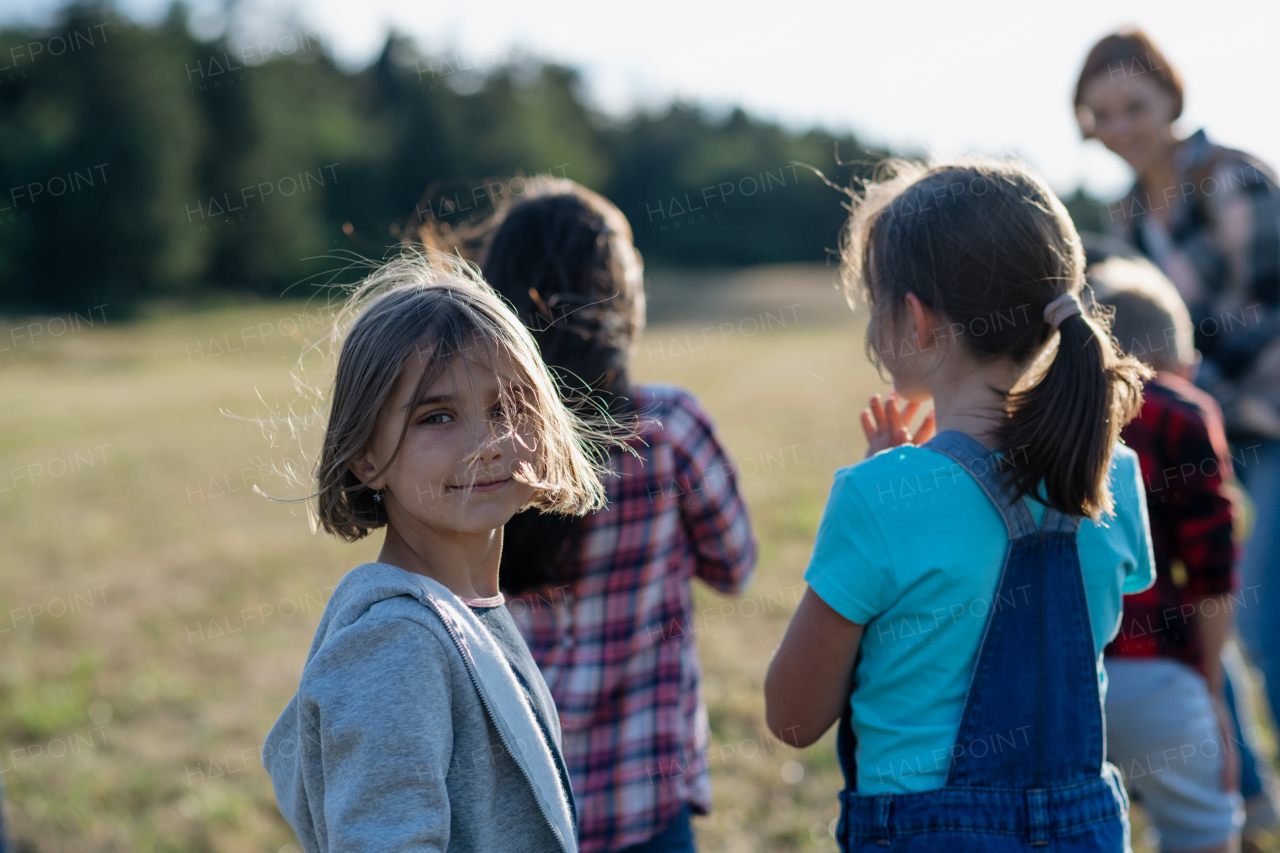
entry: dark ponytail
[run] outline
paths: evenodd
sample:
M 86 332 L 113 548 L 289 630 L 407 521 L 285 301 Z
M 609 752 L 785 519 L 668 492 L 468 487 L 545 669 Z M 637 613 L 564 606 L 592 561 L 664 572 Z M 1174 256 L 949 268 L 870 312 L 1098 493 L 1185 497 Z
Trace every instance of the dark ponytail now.
M 1000 448 L 1010 448 L 1015 462 L 1010 474 L 1019 495 L 1033 494 L 1041 482 L 1047 504 L 1062 512 L 1096 519 L 1112 511 L 1112 498 L 1105 486 L 1111 452 L 1123 426 L 1136 415 L 1141 403 L 1142 380 L 1151 371 L 1132 358 L 1118 354 L 1109 334 L 1098 320 L 1083 313 L 1065 318 L 1060 324 L 1056 353 L 1039 379 L 1007 395 L 1007 418 L 997 433 Z
M 882 179 L 868 184 L 854 199 L 844 242 L 842 271 L 850 299 L 860 293 L 873 307 L 866 345 L 873 361 L 885 363 L 878 342 L 902 340 L 903 302 L 910 293 L 939 315 L 939 345 L 963 346 L 978 360 L 1008 359 L 1023 369 L 1019 382 L 1005 396 L 1004 418 L 994 434 L 1018 496 L 1032 495 L 1065 514 L 1097 518 L 1113 508 L 1106 481 L 1110 457 L 1121 429 L 1139 410 L 1142 382 L 1151 370 L 1117 350 L 1107 330 L 1107 319 L 1091 307 L 1062 320 L 1057 332 L 1044 318 L 1045 306 L 1065 293 L 1082 294 L 1084 261 L 1080 240 L 1063 205 L 1034 172 L 1020 162 L 973 159 L 929 167 L 899 161 L 885 165 Z

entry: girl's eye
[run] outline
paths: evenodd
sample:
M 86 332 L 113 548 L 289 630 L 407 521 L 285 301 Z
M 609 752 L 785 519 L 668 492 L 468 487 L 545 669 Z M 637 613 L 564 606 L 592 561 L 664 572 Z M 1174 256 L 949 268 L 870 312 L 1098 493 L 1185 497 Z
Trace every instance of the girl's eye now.
M 498 405 L 493 408 L 490 415 L 496 420 L 505 421 L 507 418 L 507 411 L 505 407 L 501 405 Z
M 436 411 L 428 414 L 421 419 L 419 423 L 425 425 L 439 425 L 447 423 L 453 420 L 453 416 L 445 412 Z

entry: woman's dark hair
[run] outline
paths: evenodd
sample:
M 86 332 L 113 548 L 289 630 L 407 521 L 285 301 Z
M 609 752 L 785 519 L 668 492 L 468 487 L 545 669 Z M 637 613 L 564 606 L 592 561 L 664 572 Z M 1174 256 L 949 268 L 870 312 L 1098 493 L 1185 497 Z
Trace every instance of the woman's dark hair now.
M 1083 136 L 1087 139 L 1091 136 L 1092 118 L 1084 103 L 1084 89 L 1096 76 L 1105 74 L 1111 80 L 1122 84 L 1130 78 L 1141 79 L 1165 89 L 1174 99 L 1174 110 L 1170 120 L 1175 120 L 1181 115 L 1183 107 L 1183 86 L 1180 75 L 1146 34 L 1139 28 L 1125 28 L 1098 41 L 1089 52 L 1076 84 L 1073 101 Z
M 617 207 L 601 196 L 570 180 L 541 178 L 530 182 L 530 188 L 520 199 L 496 213 L 481 250 L 480 264 L 485 280 L 507 300 L 530 331 L 571 409 L 590 420 L 605 411 L 616 421 L 628 420 L 634 413 L 629 380 L 629 358 L 644 325 L 643 270 L 628 221 Z M 580 517 L 532 512 L 519 513 L 505 526 L 500 583 L 509 594 L 574 580 L 568 575 L 574 562 L 571 556 L 579 541 Z
M 842 250 L 842 273 L 851 299 L 860 292 L 873 306 L 867 337 L 868 356 L 883 364 L 879 342 L 901 340 L 906 296 L 910 293 L 939 315 L 938 345 L 961 346 L 979 360 L 1008 359 L 1023 368 L 1021 380 L 1005 396 L 1005 415 L 996 436 L 1018 496 L 1035 495 L 1043 483 L 1044 502 L 1065 514 L 1097 518 L 1113 508 L 1106 478 L 1112 450 L 1122 426 L 1137 413 L 1147 368 L 1116 350 L 1103 316 L 1091 308 L 1063 320 L 1057 331 L 1044 319 L 1045 305 L 1064 293 L 1080 294 L 1085 282 L 1081 242 L 1064 207 L 1039 176 L 1022 163 L 974 158 L 928 166 L 898 161 L 882 167 L 886 179 L 869 183 L 854 200 Z

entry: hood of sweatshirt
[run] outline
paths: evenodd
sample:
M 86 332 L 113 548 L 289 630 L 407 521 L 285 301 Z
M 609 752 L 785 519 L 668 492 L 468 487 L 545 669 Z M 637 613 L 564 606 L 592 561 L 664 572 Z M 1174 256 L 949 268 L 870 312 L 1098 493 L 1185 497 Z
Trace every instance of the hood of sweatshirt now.
M 303 681 L 307 679 L 306 669 L 329 640 L 364 617 L 375 605 L 388 599 L 409 595 L 423 607 L 422 622 L 433 620 L 442 624 L 472 678 L 473 683 L 499 734 L 510 743 L 542 743 L 533 712 L 500 647 L 469 608 L 447 588 L 432 579 L 387 564 L 371 563 L 352 568 L 333 591 L 319 623 L 304 666 Z M 308 811 L 308 804 L 297 801 L 307 752 L 300 748 L 299 705 L 300 687 L 272 729 L 263 747 L 263 762 L 272 779 L 281 812 L 292 822 Z M 571 811 L 562 789 L 554 759 L 548 749 L 510 751 L 531 786 L 545 817 L 565 850 L 576 850 L 576 838 Z

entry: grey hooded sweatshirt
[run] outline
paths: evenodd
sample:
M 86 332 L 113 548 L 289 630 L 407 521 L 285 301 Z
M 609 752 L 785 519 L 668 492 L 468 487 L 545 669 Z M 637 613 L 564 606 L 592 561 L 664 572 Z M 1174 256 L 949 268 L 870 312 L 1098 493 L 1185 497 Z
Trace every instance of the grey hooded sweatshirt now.
M 574 823 L 560 751 L 559 720 L 540 727 L 530 697 L 552 703 L 541 677 L 522 683 L 493 634 L 459 598 L 436 581 L 386 564 L 371 563 L 349 571 L 330 597 L 311 646 L 299 688 L 268 736 L 262 753 L 280 807 L 307 853 L 350 853 L 354 851 L 431 851 L 501 853 L 577 853 Z

